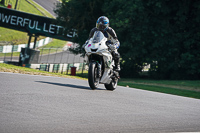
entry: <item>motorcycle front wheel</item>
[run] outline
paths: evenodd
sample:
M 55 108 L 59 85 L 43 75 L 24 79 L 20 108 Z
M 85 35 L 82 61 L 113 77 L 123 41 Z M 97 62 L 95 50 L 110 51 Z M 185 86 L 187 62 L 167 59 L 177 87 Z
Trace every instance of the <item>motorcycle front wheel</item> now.
M 89 85 L 91 89 L 97 89 L 97 88 L 99 85 L 99 77 L 97 75 L 97 67 L 96 62 L 90 62 L 89 66 L 88 75 L 88 79 Z

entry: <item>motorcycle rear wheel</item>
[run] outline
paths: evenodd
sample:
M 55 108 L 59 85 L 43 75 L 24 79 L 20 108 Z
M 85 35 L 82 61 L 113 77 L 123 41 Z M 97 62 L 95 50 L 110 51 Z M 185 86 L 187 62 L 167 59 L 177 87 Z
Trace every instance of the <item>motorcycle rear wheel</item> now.
M 118 79 L 114 79 L 109 83 L 111 84 L 104 84 L 105 88 L 108 90 L 112 91 L 116 89 L 117 87 Z
M 91 89 L 97 89 L 99 85 L 99 79 L 97 75 L 97 67 L 96 62 L 90 62 L 88 73 L 88 79 L 89 85 Z

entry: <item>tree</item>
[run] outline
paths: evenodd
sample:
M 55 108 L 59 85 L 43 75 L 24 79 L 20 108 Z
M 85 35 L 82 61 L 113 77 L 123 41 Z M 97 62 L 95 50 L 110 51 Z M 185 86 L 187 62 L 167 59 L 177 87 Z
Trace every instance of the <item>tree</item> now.
M 116 31 L 122 44 L 120 48 L 120 52 L 122 56 L 122 65 L 126 70 L 121 72 L 126 76 L 133 76 L 133 70 L 137 76 L 137 72 L 140 72 L 145 62 L 151 64 L 150 75 L 153 77 L 165 79 L 196 79 L 200 78 L 200 46 L 199 42 L 200 29 L 199 25 L 200 13 L 200 2 L 197 0 L 189 1 L 191 0 L 178 0 L 180 1 L 166 0 L 161 1 L 159 0 L 147 0 L 131 0 L 125 2 L 121 0 L 111 0 L 106 2 L 104 6 L 104 12 L 108 12 L 108 17 L 114 22 L 113 27 L 118 30 Z
M 67 0 L 62 0 L 62 3 L 57 4 L 57 8 L 55 9 L 55 13 L 56 13 L 58 17 L 57 18 L 58 22 L 62 25 L 67 29 L 69 29 L 68 31 L 69 33 L 71 29 L 75 29 L 77 33 L 78 36 L 75 38 L 73 38 L 73 42 L 75 42 L 79 44 L 77 48 L 73 49 L 73 52 L 78 53 L 82 52 L 81 51 L 81 47 L 85 42 L 89 36 L 89 33 L 92 28 L 95 27 L 95 23 L 98 17 L 102 15 L 103 13 L 100 7 L 102 6 L 103 2 L 103 0 L 73 0 L 65 1 Z
M 0 3 L 3 5 L 5 5 L 5 0 L 1 0 Z
M 150 64 L 151 68 L 149 72 L 150 77 L 162 79 L 200 79 L 200 28 L 199 24 L 200 20 L 200 1 L 196 0 L 181 0 L 177 1 L 171 0 L 130 0 L 125 2 L 122 0 L 71 0 L 68 2 L 64 2 L 59 5 L 56 11 L 58 15 L 58 20 L 63 23 L 67 29 L 76 29 L 78 34 L 78 38 L 74 38 L 74 41 L 79 43 L 81 46 L 87 38 L 90 31 L 93 28 L 98 17 L 104 15 L 110 19 L 110 25 L 116 32 L 121 43 L 119 51 L 121 55 L 122 59 L 121 63 L 123 68 L 121 72 L 121 76 L 132 77 L 137 77 L 146 63 Z M 80 53 L 80 46 L 75 51 Z

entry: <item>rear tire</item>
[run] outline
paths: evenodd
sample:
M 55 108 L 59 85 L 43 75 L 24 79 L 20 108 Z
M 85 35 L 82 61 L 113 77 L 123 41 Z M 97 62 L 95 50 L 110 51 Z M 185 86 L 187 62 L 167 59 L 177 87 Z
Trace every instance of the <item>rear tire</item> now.
M 111 84 L 104 84 L 105 88 L 108 90 L 112 91 L 116 89 L 117 87 L 118 79 L 114 78 L 116 79 L 114 79 L 109 83 Z
M 99 79 L 97 75 L 97 67 L 96 62 L 90 62 L 88 73 L 88 80 L 90 88 L 94 90 L 95 88 L 96 90 L 99 84 Z

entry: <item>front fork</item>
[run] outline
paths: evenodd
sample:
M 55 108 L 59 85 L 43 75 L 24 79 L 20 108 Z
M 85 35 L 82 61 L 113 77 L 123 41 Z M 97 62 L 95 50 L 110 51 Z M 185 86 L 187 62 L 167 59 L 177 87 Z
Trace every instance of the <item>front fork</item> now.
M 97 73 L 96 74 L 97 78 L 101 78 L 102 74 L 102 67 L 103 63 L 102 65 L 103 60 L 97 56 L 89 55 L 91 56 L 86 56 L 88 57 L 88 61 L 91 62 L 95 62 L 96 64 L 96 66 L 95 66 L 97 69 Z
M 98 62 L 96 62 L 97 68 L 97 77 L 100 78 L 101 76 L 101 70 L 102 68 L 100 63 Z

